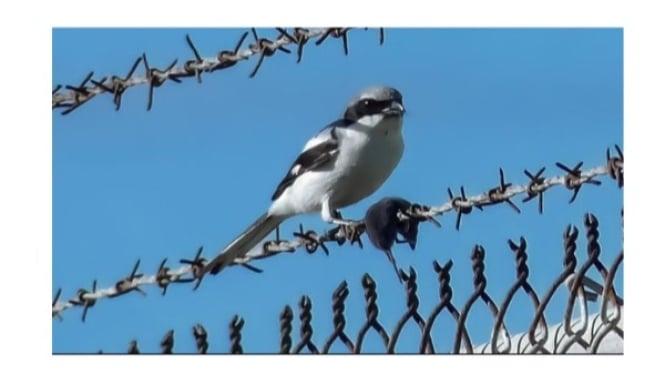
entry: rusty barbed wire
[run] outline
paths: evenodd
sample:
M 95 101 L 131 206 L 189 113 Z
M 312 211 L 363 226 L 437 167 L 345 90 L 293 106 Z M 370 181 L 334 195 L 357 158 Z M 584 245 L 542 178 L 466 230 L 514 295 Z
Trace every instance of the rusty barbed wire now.
M 498 309 L 485 289 L 489 281 L 485 276 L 484 248 L 478 244 L 471 250 L 471 264 L 473 271 L 473 291 L 468 297 L 460 313 L 452 303 L 451 270 L 453 266 L 452 260 L 448 260 L 443 266 L 434 260 L 433 269 L 440 286 L 438 291 L 440 302 L 434 307 L 426 321 L 418 312 L 419 303 L 417 294 L 416 271 L 412 268 L 401 274 L 404 279 L 404 290 L 407 300 L 405 313 L 397 321 L 391 337 L 378 321 L 377 284 L 368 273 L 362 276 L 360 283 L 364 292 L 366 322 L 360 327 L 355 343 L 348 336 L 344 304 L 350 293 L 348 283 L 344 280 L 332 293 L 332 304 L 333 330 L 331 334 L 316 334 L 312 326 L 313 302 L 306 294 L 299 300 L 300 340 L 296 347 L 292 348 L 291 335 L 294 313 L 288 304 L 280 314 L 279 327 L 281 338 L 277 350 L 282 353 L 301 353 L 305 348 L 311 353 L 329 353 L 334 340 L 341 340 L 348 353 L 360 353 L 363 340 L 370 328 L 374 329 L 382 339 L 386 353 L 395 353 L 395 346 L 405 323 L 411 318 L 419 325 L 421 334 L 416 352 L 425 353 L 435 353 L 432 335 L 434 321 L 444 309 L 448 312 L 457 323 L 458 328 L 448 331 L 453 343 L 452 353 L 565 353 L 577 346 L 577 352 L 598 353 L 605 338 L 612 332 L 623 341 L 623 331 L 621 315 L 624 300 L 616 294 L 616 274 L 623 261 L 623 250 L 615 257 L 606 271 L 599 257 L 600 251 L 598 221 L 592 214 L 585 214 L 584 221 L 586 232 L 588 258 L 580 268 L 576 270 L 576 251 L 579 231 L 574 225 L 568 225 L 563 232 L 563 273 L 555 278 L 545 296 L 541 299 L 528 281 L 529 269 L 527 265 L 527 240 L 521 236 L 518 243 L 508 239 L 508 246 L 515 259 L 515 282 L 507 290 L 501 305 Z M 535 305 L 531 327 L 525 332 L 510 337 L 504 324 L 507 309 L 519 289 L 526 293 Z M 473 344 L 467 332 L 467 313 L 479 302 L 492 313 L 493 321 L 489 340 L 483 344 Z M 555 290 L 564 284 L 568 285 L 569 298 L 567 304 L 561 307 L 562 323 L 548 327 L 543 314 Z M 229 323 L 230 333 L 231 353 L 244 353 L 240 338 L 244 320 L 236 314 Z M 161 353 L 172 353 L 175 334 L 170 329 L 160 343 Z M 569 316 L 577 298 L 581 300 L 581 316 L 574 323 Z M 599 312 L 593 318 L 585 304 L 594 301 L 602 300 Z M 139 353 L 137 340 L 131 340 L 128 353 Z M 603 279 L 602 284 L 594 281 L 588 274 L 593 269 Z M 201 334 L 195 332 L 196 350 L 201 353 Z M 322 350 L 317 349 L 315 334 L 324 339 Z M 201 325 L 197 324 L 194 331 L 205 331 Z
M 569 202 L 573 202 L 582 186 L 589 184 L 597 185 L 601 182 L 593 178 L 604 176 L 623 176 L 623 161 L 614 161 L 611 167 L 609 163 L 583 171 L 581 162 L 571 169 L 565 166 L 566 174 L 547 178 L 541 176 L 544 167 L 535 176 L 525 171 L 530 180 L 527 184 L 521 185 L 505 183 L 503 169 L 500 170 L 501 180 L 500 186 L 478 195 L 467 197 L 462 186 L 460 196 L 455 197 L 449 188 L 450 200 L 442 205 L 434 206 L 414 204 L 408 213 L 399 218 L 414 220 L 414 224 L 429 221 L 440 227 L 437 217 L 454 210 L 457 214 L 456 227 L 459 231 L 462 214 L 469 214 L 474 207 L 481 209 L 503 202 L 508 203 L 512 197 L 523 194 L 528 197 L 541 195 L 554 186 L 562 186 L 573 190 L 574 195 Z M 96 301 L 103 298 L 114 298 L 133 291 L 146 295 L 141 287 L 152 286 L 160 287 L 163 296 L 171 284 L 194 283 L 194 289 L 198 288 L 204 278 L 203 269 L 207 260 L 202 255 L 204 247 L 199 247 L 193 259 L 180 259 L 182 266 L 175 268 L 168 267 L 166 258 L 162 260 L 155 274 L 149 275 L 138 273 L 140 259 L 136 262 L 129 275 L 116 282 L 114 286 L 97 289 L 97 283 L 93 281 L 92 290 L 81 289 L 71 298 L 61 302 L 59 291 L 52 302 L 52 317 L 61 319 L 63 311 L 76 307 L 83 307 L 82 321 L 84 322 L 90 308 L 96 305 Z M 249 262 L 265 259 L 281 253 L 292 253 L 299 249 L 303 249 L 310 254 L 316 253 L 320 248 L 326 255 L 330 252 L 326 243 L 336 243 L 340 246 L 348 242 L 352 245 L 356 243 L 362 248 L 363 244 L 361 238 L 366 233 L 361 219 L 353 230 L 344 229 L 342 225 L 318 234 L 315 230 L 306 230 L 299 224 L 299 231 L 293 233 L 294 238 L 290 240 L 281 239 L 277 229 L 275 239 L 265 241 L 262 246 L 252 250 L 242 257 L 236 258 L 230 266 L 241 266 L 253 272 L 263 272 Z M 619 156 L 623 160 L 623 155 L 619 147 L 615 146 Z
M 168 81 L 181 84 L 183 78 L 195 77 L 198 83 L 202 83 L 202 74 L 231 68 L 241 61 L 247 60 L 258 54 L 258 61 L 249 75 L 250 79 L 255 76 L 266 58 L 274 56 L 278 52 L 289 54 L 292 52 L 287 47 L 291 45 L 297 45 L 297 64 L 302 61 L 304 47 L 313 39 L 318 39 L 313 43 L 318 46 L 328 39 L 341 39 L 343 43 L 343 53 L 348 56 L 348 33 L 355 28 L 330 28 L 310 29 L 295 27 L 291 33 L 284 28 L 276 28 L 278 35 L 273 39 L 260 37 L 255 28 L 243 32 L 233 50 L 221 50 L 213 57 L 202 57 L 190 36 L 186 34 L 185 39 L 194 56 L 177 67 L 178 59 L 174 59 L 165 69 L 150 66 L 146 52 L 137 58 L 123 77 L 117 75 L 107 76 L 97 80 L 93 79 L 94 71 L 89 72 L 79 85 L 57 85 L 52 91 L 52 109 L 63 109 L 61 114 L 65 116 L 99 95 L 108 94 L 112 96 L 116 111 L 120 109 L 123 94 L 131 87 L 148 84 L 147 111 L 152 109 L 154 98 L 154 91 Z M 243 44 L 251 31 L 254 41 L 243 49 Z M 384 44 L 384 29 L 379 27 L 379 46 Z M 135 75 L 136 70 L 143 61 L 144 75 Z

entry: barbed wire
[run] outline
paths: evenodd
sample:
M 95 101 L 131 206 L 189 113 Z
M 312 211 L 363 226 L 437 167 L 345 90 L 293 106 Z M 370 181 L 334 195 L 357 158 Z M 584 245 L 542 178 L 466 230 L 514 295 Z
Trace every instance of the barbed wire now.
M 442 205 L 432 207 L 414 203 L 407 215 L 399 219 L 409 219 L 418 222 L 425 220 L 431 221 L 439 225 L 436 217 L 452 211 L 457 212 L 455 228 L 459 230 L 461 222 L 461 216 L 472 212 L 473 208 L 481 211 L 485 207 L 502 203 L 511 204 L 519 213 L 520 209 L 509 199 L 522 194 L 528 195 L 521 202 L 527 202 L 538 197 L 539 203 L 539 212 L 543 214 L 543 193 L 556 186 L 562 186 L 574 191 L 569 203 L 574 202 L 581 188 L 587 184 L 597 185 L 601 183 L 596 177 L 607 176 L 616 181 L 618 187 L 623 188 L 623 154 L 619 146 L 615 145 L 616 155 L 612 156 L 609 148 L 605 152 L 606 164 L 583 171 L 581 161 L 572 168 L 557 162 L 557 166 L 567 174 L 546 178 L 542 175 L 545 170 L 544 166 L 535 175 L 524 169 L 524 173 L 529 179 L 528 184 L 514 186 L 510 183 L 506 183 L 503 169 L 500 169 L 500 185 L 476 196 L 466 197 L 464 187 L 460 187 L 461 196 L 454 196 L 449 187 L 448 192 L 450 200 Z M 160 287 L 163 296 L 171 284 L 194 283 L 194 289 L 198 288 L 204 275 L 202 270 L 207 263 L 206 258 L 202 257 L 203 247 L 199 247 L 193 259 L 180 259 L 181 266 L 174 268 L 167 266 L 167 258 L 163 259 L 154 274 L 146 275 L 137 272 L 142 261 L 137 260 L 128 276 L 122 278 L 112 286 L 98 289 L 95 279 L 90 289 L 80 288 L 74 296 L 65 301 L 59 301 L 62 293 L 59 288 L 52 302 L 52 317 L 61 319 L 63 311 L 76 307 L 82 308 L 82 321 L 85 321 L 89 309 L 95 305 L 97 300 L 104 298 L 114 298 L 133 292 L 145 293 L 141 287 L 152 286 Z M 276 232 L 276 238 L 265 242 L 242 257 L 236 258 L 230 266 L 242 266 L 254 272 L 263 271 L 249 262 L 265 259 L 281 253 L 292 253 L 299 249 L 303 249 L 311 255 L 319 250 L 329 253 L 327 243 L 335 242 L 340 246 L 348 242 L 352 245 L 356 243 L 362 248 L 363 244 L 361 238 L 365 231 L 361 220 L 358 225 L 352 231 L 339 226 L 320 234 L 313 230 L 304 230 L 302 224 L 292 240 L 284 240 L 280 238 L 279 228 Z M 527 273 L 522 273 L 523 281 L 519 285 L 525 292 L 530 293 L 530 287 L 526 281 Z M 480 297 L 487 301 L 481 292 Z M 597 263 L 591 265 L 598 267 Z
M 370 328 L 378 334 L 386 353 L 395 353 L 395 347 L 402 334 L 403 325 L 411 318 L 419 327 L 421 338 L 412 353 L 442 353 L 443 339 L 432 339 L 433 324 L 443 314 L 448 313 L 457 327 L 450 331 L 453 344 L 450 353 L 560 353 L 575 352 L 598 353 L 620 353 L 610 345 L 601 349 L 603 343 L 611 333 L 622 342 L 619 350 L 623 351 L 623 326 L 622 321 L 623 299 L 615 292 L 616 274 L 623 261 L 623 248 L 607 270 L 600 260 L 599 221 L 593 214 L 587 213 L 584 217 L 588 259 L 577 269 L 576 255 L 579 230 L 574 225 L 568 225 L 563 232 L 563 270 L 541 299 L 528 281 L 527 242 L 523 236 L 516 242 L 508 239 L 508 246 L 515 258 L 515 283 L 510 286 L 502 303 L 496 303 L 486 290 L 488 280 L 485 276 L 485 248 L 476 244 L 471 252 L 473 290 L 460 311 L 452 302 L 451 276 L 453 261 L 449 260 L 443 265 L 433 260 L 433 269 L 439 284 L 439 303 L 427 314 L 420 314 L 416 271 L 411 267 L 408 273 L 402 271 L 401 275 L 405 281 L 406 311 L 399 319 L 391 333 L 379 320 L 378 294 L 376 281 L 367 273 L 360 279 L 365 303 L 365 322 L 359 329 L 354 342 L 346 326 L 345 303 L 350 293 L 348 282 L 342 281 L 332 294 L 332 308 L 333 331 L 329 334 L 322 334 L 318 346 L 311 323 L 313 303 L 309 296 L 303 295 L 299 302 L 300 339 L 294 347 L 292 338 L 294 313 L 290 305 L 286 305 L 278 318 L 280 335 L 278 352 L 283 353 L 300 353 L 305 349 L 311 353 L 329 353 L 334 342 L 341 342 L 340 347 L 348 353 L 362 353 L 364 340 Z M 511 336 L 505 319 L 507 310 L 520 288 L 533 301 L 534 314 L 527 332 Z M 466 315 L 480 301 L 492 315 L 493 323 L 489 341 L 483 344 L 474 344 L 467 330 Z M 562 287 L 568 290 L 568 297 L 562 312 L 562 323 L 548 326 L 544 315 L 553 294 Z M 245 320 L 235 315 L 229 325 L 229 353 L 243 353 L 241 335 Z M 192 328 L 197 353 L 207 353 L 207 331 L 202 325 L 198 324 Z M 161 341 L 159 351 L 165 353 L 173 353 L 174 335 L 173 330 L 169 330 Z M 596 301 L 601 300 L 599 313 L 592 314 L 586 304 Z M 137 340 L 131 340 L 127 353 L 139 353 Z M 577 302 L 581 316 L 574 321 L 570 312 Z M 592 268 L 600 275 L 603 282 L 597 282 L 588 274 Z
M 128 73 L 122 77 L 117 75 L 107 76 L 93 80 L 94 71 L 89 72 L 79 85 L 66 85 L 58 84 L 52 91 L 52 109 L 63 109 L 61 114 L 66 115 L 77 109 L 94 98 L 104 94 L 112 95 L 116 111 L 120 109 L 123 95 L 129 88 L 145 84 L 149 85 L 147 110 L 151 110 L 154 99 L 154 91 L 168 81 L 179 83 L 185 78 L 195 78 L 201 84 L 203 74 L 222 70 L 237 66 L 238 62 L 248 60 L 257 54 L 259 59 L 248 77 L 253 78 L 261 67 L 265 58 L 274 56 L 278 52 L 291 53 L 287 46 L 296 45 L 297 63 L 302 61 L 304 47 L 315 38 L 314 45 L 319 46 L 326 40 L 341 39 L 344 54 L 348 56 L 348 33 L 354 28 L 342 28 L 338 27 L 314 29 L 296 27 L 290 32 L 284 28 L 276 28 L 278 35 L 273 39 L 260 37 L 254 27 L 243 33 L 233 49 L 219 51 L 215 57 L 202 57 L 188 34 L 185 39 L 194 56 L 181 66 L 177 66 L 178 59 L 173 60 L 164 70 L 150 65 L 145 52 L 133 62 Z M 385 38 L 383 28 L 379 28 L 379 45 L 383 45 Z M 134 74 L 142 61 L 145 73 L 138 76 Z M 246 39 L 251 31 L 254 42 L 243 48 Z

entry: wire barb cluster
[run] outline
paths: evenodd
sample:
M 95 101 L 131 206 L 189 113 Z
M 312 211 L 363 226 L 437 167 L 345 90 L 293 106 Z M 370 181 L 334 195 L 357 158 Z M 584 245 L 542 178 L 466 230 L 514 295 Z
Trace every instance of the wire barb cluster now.
M 65 116 L 99 95 L 108 94 L 112 96 L 116 111 L 120 109 L 123 94 L 130 88 L 140 85 L 148 84 L 148 94 L 147 111 L 152 109 L 154 98 L 154 91 L 168 81 L 181 84 L 183 78 L 195 77 L 198 83 L 202 83 L 202 74 L 231 68 L 241 61 L 247 60 L 258 54 L 258 60 L 248 77 L 253 78 L 267 57 L 272 57 L 278 52 L 290 54 L 291 52 L 287 47 L 294 44 L 297 48 L 297 63 L 301 62 L 305 45 L 313 39 L 318 39 L 313 43 L 317 46 L 322 44 L 327 38 L 342 39 L 344 55 L 348 55 L 348 34 L 353 28 L 332 28 L 310 29 L 295 27 L 291 33 L 284 28 L 277 28 L 278 34 L 274 39 L 260 37 L 254 27 L 250 30 L 254 40 L 246 48 L 242 48 L 249 32 L 242 33 L 233 50 L 221 50 L 213 57 L 202 57 L 190 36 L 186 35 L 185 40 L 192 52 L 193 58 L 186 60 L 182 66 L 177 66 L 178 59 L 174 59 L 168 66 L 162 69 L 150 65 L 145 52 L 133 62 L 127 74 L 123 76 L 114 75 L 93 80 L 94 72 L 89 72 L 79 85 L 64 85 L 58 84 L 52 91 L 52 109 L 62 109 L 61 114 Z M 384 43 L 384 29 L 379 28 L 379 45 Z M 144 75 L 135 75 L 136 70 L 143 61 Z
M 541 299 L 528 281 L 529 271 L 527 263 L 528 242 L 523 236 L 517 241 L 508 240 L 507 244 L 515 259 L 515 282 L 510 286 L 501 302 L 497 304 L 487 291 L 488 280 L 485 275 L 485 249 L 478 244 L 471 250 L 471 266 L 473 270 L 473 289 L 460 310 L 452 303 L 451 274 L 454 262 L 450 259 L 442 266 L 435 260 L 433 266 L 439 285 L 439 303 L 427 314 L 420 312 L 416 270 L 410 268 L 408 272 L 402 271 L 407 308 L 389 335 L 385 326 L 380 322 L 376 281 L 368 274 L 364 274 L 361 281 L 365 303 L 365 322 L 360 326 L 354 342 L 346 324 L 345 302 L 352 293 L 347 282 L 343 281 L 332 293 L 331 303 L 333 330 L 330 334 L 321 335 L 322 347 L 318 346 L 313 327 L 313 301 L 305 294 L 298 303 L 300 327 L 298 342 L 293 346 L 293 311 L 288 304 L 280 314 L 278 320 L 280 338 L 278 352 L 283 353 L 330 353 L 335 342 L 340 342 L 338 350 L 348 353 L 362 353 L 364 340 L 370 329 L 379 335 L 386 353 L 396 353 L 396 347 L 406 323 L 411 319 L 418 326 L 421 336 L 418 346 L 411 348 L 413 353 L 442 353 L 444 341 L 441 337 L 444 332 L 452 339 L 451 353 L 534 353 L 598 352 L 602 343 L 611 332 L 623 340 L 621 317 L 623 299 L 616 294 L 617 271 L 623 262 L 623 249 L 607 269 L 600 260 L 599 227 L 597 217 L 588 213 L 584 218 L 587 246 L 587 260 L 577 269 L 576 251 L 579 231 L 574 225 L 566 227 L 563 234 L 563 272 L 553 282 L 550 288 Z M 533 303 L 534 312 L 529 329 L 523 333 L 511 336 L 505 321 L 507 311 L 516 294 L 521 289 Z M 469 311 L 478 304 L 483 305 L 492 314 L 493 322 L 489 340 L 483 344 L 473 343 L 467 329 Z M 548 326 L 544 314 L 554 293 L 563 285 L 568 291 L 568 301 L 561 311 L 563 317 L 560 325 Z M 241 336 L 244 320 L 236 314 L 229 324 L 230 353 L 242 353 Z M 193 329 L 197 352 L 207 353 L 207 335 L 202 325 L 196 325 Z M 434 323 L 443 314 L 449 314 L 457 327 L 450 330 L 434 329 Z M 160 342 L 161 353 L 173 353 L 174 333 L 171 329 Z M 602 299 L 599 313 L 592 315 L 587 304 Z M 594 281 L 589 273 L 593 269 L 603 278 L 601 283 Z M 573 322 L 572 311 L 577 303 L 581 318 Z M 138 353 L 137 341 L 131 341 L 128 353 Z M 437 332 L 438 339 L 433 339 L 432 332 Z
M 578 163 L 575 168 L 562 167 L 567 173 L 563 175 L 546 178 L 542 176 L 544 168 L 534 175 L 525 170 L 525 174 L 530 178 L 529 184 L 521 185 L 506 183 L 503 170 L 500 171 L 500 185 L 480 195 L 467 197 L 462 186 L 460 196 L 453 196 L 452 191 L 448 189 L 450 201 L 438 206 L 432 206 L 413 204 L 411 211 L 400 219 L 411 219 L 419 222 L 426 220 L 440 227 L 442 226 L 435 218 L 449 212 L 456 212 L 456 229 L 459 230 L 462 215 L 470 213 L 474 207 L 480 209 L 503 202 L 510 203 L 512 197 L 526 194 L 528 199 L 538 195 L 541 202 L 539 209 L 542 213 L 542 193 L 555 186 L 562 186 L 574 190 L 572 203 L 582 186 L 589 184 L 599 184 L 598 177 L 605 176 L 622 180 L 623 172 L 623 155 L 618 145 L 616 148 L 619 155 L 610 167 L 610 162 L 585 171 L 581 170 L 582 162 Z M 163 296 L 171 284 L 188 283 L 195 283 L 194 290 L 199 287 L 203 278 L 202 270 L 207 262 L 206 258 L 202 256 L 203 247 L 199 247 L 193 259 L 180 259 L 181 267 L 173 268 L 167 266 L 167 258 L 163 259 L 154 275 L 146 275 L 138 273 L 140 261 L 136 262 L 129 275 L 122 278 L 111 287 L 99 289 L 95 280 L 91 290 L 81 289 L 71 298 L 60 302 L 61 291 L 57 292 L 52 304 L 52 317 L 61 319 L 64 310 L 76 307 L 83 307 L 82 319 L 84 322 L 88 311 L 100 298 L 113 298 L 134 291 L 145 294 L 141 287 L 153 285 L 160 287 Z M 275 239 L 264 242 L 262 246 L 247 253 L 244 257 L 236 258 L 231 266 L 239 265 L 255 272 L 263 271 L 249 263 L 283 253 L 292 253 L 301 248 L 311 255 L 321 249 L 326 255 L 330 252 L 327 243 L 336 243 L 340 246 L 348 242 L 352 244 L 357 243 L 362 248 L 363 244 L 361 238 L 365 231 L 360 220 L 359 228 L 350 231 L 337 226 L 320 234 L 313 230 L 305 230 L 301 224 L 298 232 L 294 232 L 291 240 L 281 240 L 278 229 Z

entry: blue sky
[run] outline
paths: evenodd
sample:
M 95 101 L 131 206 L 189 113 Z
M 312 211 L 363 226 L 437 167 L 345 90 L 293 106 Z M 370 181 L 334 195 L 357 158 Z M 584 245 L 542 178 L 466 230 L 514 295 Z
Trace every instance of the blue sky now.
M 97 98 L 66 117 L 53 112 L 53 292 L 62 286 L 64 297 L 72 297 L 78 288 L 90 286 L 94 278 L 105 288 L 128 274 L 136 258 L 142 259 L 141 271 L 153 273 L 164 256 L 173 267 L 178 259 L 192 256 L 200 245 L 209 257 L 267 209 L 272 191 L 307 138 L 340 115 L 349 97 L 362 87 L 374 84 L 389 84 L 401 90 L 408 111 L 404 131 L 406 149 L 402 161 L 389 180 L 370 198 L 344 210 L 345 216 L 360 217 L 369 205 L 390 194 L 433 206 L 449 200 L 445 188 L 463 185 L 470 196 L 496 186 L 501 166 L 510 182 L 527 183 L 522 171 L 547 167 L 546 175 L 561 174 L 553 163 L 602 165 L 606 146 L 623 145 L 623 33 L 621 29 L 386 29 L 386 44 L 378 46 L 378 32 L 357 30 L 350 33 L 349 56 L 344 57 L 340 40 L 306 46 L 303 61 L 297 66 L 295 54 L 267 58 L 255 79 L 247 78 L 256 59 L 204 76 L 202 85 L 190 79 L 178 85 L 170 81 L 156 91 L 152 112 L 146 112 L 147 87 L 132 88 L 123 97 L 123 107 L 116 113 L 109 96 Z M 235 313 L 244 317 L 243 344 L 247 352 L 275 352 L 279 347 L 278 315 L 286 303 L 296 309 L 300 295 L 309 294 L 314 304 L 314 342 L 321 347 L 332 330 L 331 293 L 343 279 L 348 281 L 347 330 L 354 338 L 364 318 L 361 278 L 366 271 L 378 282 L 380 321 L 390 332 L 405 309 L 403 291 L 384 255 L 366 244 L 365 249 L 332 246 L 331 255 L 285 254 L 255 263 L 266 271 L 259 275 L 237 267 L 205 280 L 195 293 L 189 285 L 174 285 L 163 298 L 157 289 L 149 289 L 147 298 L 137 294 L 99 302 L 81 324 L 79 310 L 67 310 L 64 321 L 53 320 L 53 352 L 123 352 L 131 339 L 138 339 L 142 351 L 158 351 L 159 340 L 168 329 L 176 330 L 176 352 L 193 352 L 192 325 L 202 323 L 209 331 L 211 353 L 228 351 L 227 325 Z M 438 285 L 430 263 L 453 260 L 454 304 L 460 309 L 472 291 L 469 254 L 476 243 L 485 246 L 489 294 L 500 304 L 514 279 L 514 262 L 505 240 L 527 238 L 531 281 L 541 297 L 562 268 L 561 235 L 569 222 L 582 228 L 583 213 L 592 212 L 600 219 L 602 258 L 608 266 L 622 247 L 620 212 L 624 194 L 606 177 L 601 186 L 584 187 L 575 203 L 567 204 L 571 192 L 558 187 L 545 195 L 545 214 L 537 215 L 537 203 L 521 204 L 520 216 L 503 204 L 464 217 L 460 232 L 454 230 L 454 214 L 442 216 L 443 229 L 423 224 L 416 252 L 397 245 L 394 253 L 401 267 L 413 266 L 419 274 L 420 313 L 427 316 L 437 302 Z M 99 76 L 124 75 L 136 57 L 145 51 L 152 66 L 164 67 L 177 57 L 181 63 L 192 56 L 183 38 L 188 32 L 203 56 L 212 56 L 221 49 L 231 49 L 244 29 L 56 29 L 53 33 L 53 85 L 78 83 L 91 69 Z M 525 330 L 533 314 L 528 299 L 520 294 L 505 319 L 511 334 Z M 483 343 L 489 338 L 490 314 L 479 303 L 471 312 L 470 334 L 475 344 Z M 448 351 L 454 335 L 448 316 L 435 325 L 436 350 Z M 317 216 L 288 220 L 282 227 L 283 234 L 295 231 L 299 222 L 319 232 L 327 227 Z M 419 335 L 415 324 L 408 323 L 396 351 L 411 351 Z M 565 293 L 559 293 L 547 316 L 550 323 L 560 322 Z M 366 343 L 368 351 L 379 351 L 379 339 L 373 336 Z M 578 263 L 584 259 L 586 241 L 580 235 Z M 275 36 L 274 30 L 259 30 L 260 35 Z M 297 341 L 297 321 L 293 337 Z

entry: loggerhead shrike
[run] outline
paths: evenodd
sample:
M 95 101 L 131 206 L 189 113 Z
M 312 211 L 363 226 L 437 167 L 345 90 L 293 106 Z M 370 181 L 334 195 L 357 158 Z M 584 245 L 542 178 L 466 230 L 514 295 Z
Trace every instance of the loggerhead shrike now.
M 355 203 L 374 193 L 389 177 L 401 159 L 404 149 L 402 126 L 404 110 L 401 93 L 396 88 L 380 86 L 368 88 L 358 93 L 348 104 L 342 118 L 331 123 L 308 141 L 272 195 L 272 202 L 267 211 L 233 241 L 218 255 L 204 266 L 201 276 L 207 273 L 216 274 L 236 259 L 243 256 L 265 238 L 282 222 L 292 216 L 319 212 L 325 222 L 340 225 L 350 225 L 350 221 L 343 220 L 337 210 Z

